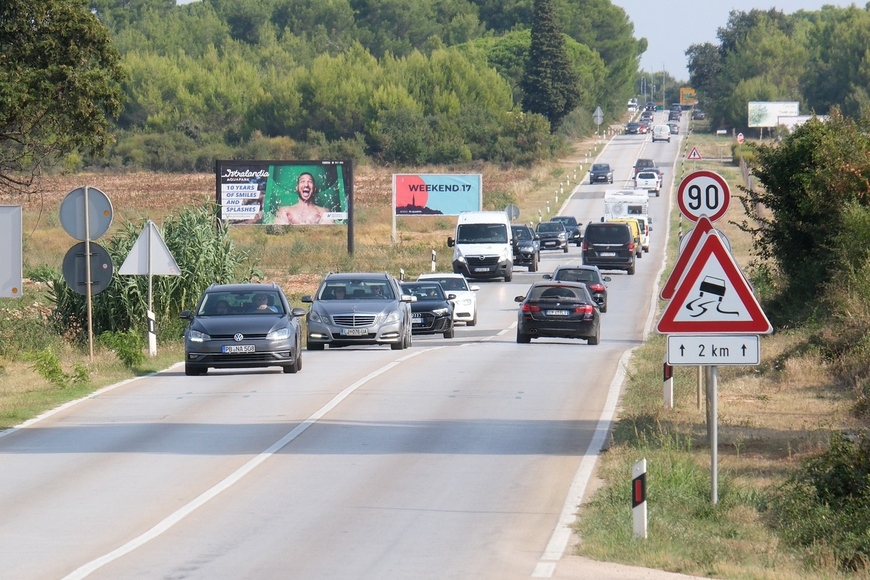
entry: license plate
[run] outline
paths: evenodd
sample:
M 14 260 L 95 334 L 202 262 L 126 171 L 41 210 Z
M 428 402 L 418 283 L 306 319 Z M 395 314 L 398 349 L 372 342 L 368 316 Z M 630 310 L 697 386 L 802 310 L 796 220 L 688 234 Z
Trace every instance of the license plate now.
M 364 328 L 345 328 L 341 330 L 341 334 L 347 336 L 364 336 L 368 334 L 368 329 Z
M 566 316 L 569 314 L 567 310 L 548 310 L 544 313 L 548 316 Z
M 251 353 L 255 352 L 255 345 L 222 345 L 222 352 L 226 354 Z
M 552 246 L 556 244 L 556 242 L 554 241 L 546 241 L 545 244 L 547 246 Z
M 615 257 L 617 253 L 613 252 L 601 252 L 600 255 L 602 257 Z
M 486 267 L 478 267 L 473 269 L 476 272 L 486 272 L 490 271 L 490 269 Z
M 412 318 L 412 323 L 415 324 L 422 324 L 423 322 L 423 318 L 422 318 L 414 317 L 416 318 Z

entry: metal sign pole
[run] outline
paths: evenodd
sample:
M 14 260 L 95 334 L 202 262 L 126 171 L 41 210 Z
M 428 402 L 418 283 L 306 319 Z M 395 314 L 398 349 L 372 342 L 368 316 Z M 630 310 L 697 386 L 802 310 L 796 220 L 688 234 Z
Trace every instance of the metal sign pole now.
M 708 436 L 711 461 L 711 503 L 715 506 L 718 502 L 718 431 L 717 427 L 718 419 L 717 399 L 718 395 L 718 370 L 716 366 L 707 366 L 706 369 Z
M 85 238 L 85 259 L 86 281 L 86 294 L 88 326 L 89 356 L 89 362 L 93 363 L 94 350 L 93 345 L 93 328 L 92 305 L 92 284 L 91 263 L 90 240 L 89 207 L 89 186 L 84 186 L 84 196 Z
M 148 335 L 149 355 L 153 358 L 156 354 L 156 333 L 155 322 L 156 318 L 153 309 L 153 268 L 152 239 L 154 232 L 155 225 L 149 219 L 148 224 L 147 249 L 148 263 L 148 307 L 147 311 L 148 325 Z

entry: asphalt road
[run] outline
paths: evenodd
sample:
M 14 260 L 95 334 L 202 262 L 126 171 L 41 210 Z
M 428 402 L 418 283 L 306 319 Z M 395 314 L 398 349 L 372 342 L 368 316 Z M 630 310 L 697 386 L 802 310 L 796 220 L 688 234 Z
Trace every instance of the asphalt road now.
M 651 327 L 657 280 L 662 272 L 664 240 L 653 237 L 651 251 L 639 262 L 636 276 L 613 272 L 600 346 L 562 339 L 539 339 L 526 346 L 515 343 L 516 302 L 531 282 L 565 261 L 579 263 L 579 249 L 547 253 L 537 274 L 517 268 L 512 283 L 481 282 L 479 325 L 457 328 L 456 338 L 416 337 L 410 351 L 368 347 L 305 352 L 303 371 L 285 376 L 280 370 L 212 371 L 201 377 L 185 377 L 181 365 L 155 375 L 113 386 L 0 435 L 0 568 L 4 577 L 19 579 L 68 578 L 435 578 L 666 578 L 656 572 L 596 563 L 566 555 L 575 539 L 569 528 L 579 504 L 594 484 L 594 463 L 615 413 L 626 360 Z M 617 168 L 617 180 L 628 180 L 633 160 L 651 145 L 643 136 L 615 137 L 600 158 Z M 577 185 L 562 210 L 585 222 L 600 219 L 605 186 Z M 649 200 L 655 226 L 664 235 L 670 195 Z M 656 158 L 673 160 L 679 144 L 655 143 Z

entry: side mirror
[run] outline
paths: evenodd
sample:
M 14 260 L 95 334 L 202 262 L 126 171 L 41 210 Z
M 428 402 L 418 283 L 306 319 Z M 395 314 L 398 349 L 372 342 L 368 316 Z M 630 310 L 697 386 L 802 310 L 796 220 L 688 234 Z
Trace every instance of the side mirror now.
M 192 318 L 191 312 L 188 310 L 184 310 L 179 313 L 179 318 L 182 319 L 188 320 Z
M 454 247 L 455 243 L 455 241 L 452 237 L 448 237 L 447 240 L 447 246 L 450 247 Z
M 304 303 L 313 303 L 314 300 L 313 299 L 311 295 L 304 295 L 301 297 L 301 301 Z
M 291 310 L 291 315 L 294 317 L 301 317 L 306 315 L 307 311 L 302 308 L 296 307 Z
M 516 296 L 514 299 L 515 302 L 522 302 L 525 300 L 525 296 L 521 295 L 522 296 Z

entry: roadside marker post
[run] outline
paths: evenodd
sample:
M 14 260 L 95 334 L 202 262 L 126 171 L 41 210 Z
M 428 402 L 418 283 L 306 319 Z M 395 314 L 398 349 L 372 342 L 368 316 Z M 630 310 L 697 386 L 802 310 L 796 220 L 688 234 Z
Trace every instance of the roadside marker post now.
M 663 390 L 664 408 L 669 409 L 674 409 L 673 383 L 673 367 L 665 361 L 663 364 Z
M 632 468 L 632 502 L 633 524 L 633 532 L 635 538 L 646 539 L 648 526 L 647 515 L 646 492 L 646 475 L 647 471 L 646 458 L 636 463 Z

